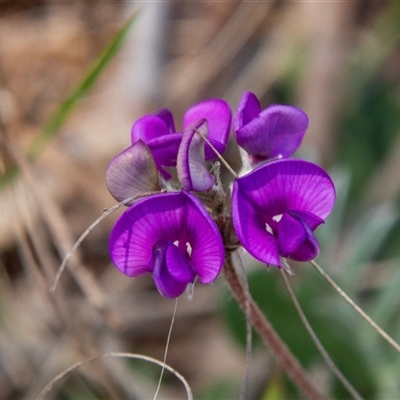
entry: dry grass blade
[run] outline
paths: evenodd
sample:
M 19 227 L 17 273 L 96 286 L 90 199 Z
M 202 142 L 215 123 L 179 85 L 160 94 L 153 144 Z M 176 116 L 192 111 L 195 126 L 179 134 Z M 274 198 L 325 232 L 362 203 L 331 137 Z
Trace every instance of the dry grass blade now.
M 8 149 L 15 159 L 27 182 L 30 188 L 35 195 L 38 201 L 40 211 L 50 231 L 57 249 L 60 254 L 66 254 L 72 245 L 72 235 L 70 231 L 69 226 L 66 220 L 55 203 L 43 190 L 38 190 L 38 188 L 43 189 L 34 175 L 28 160 L 10 143 L 6 143 Z M 76 281 L 91 303 L 95 305 L 98 309 L 105 309 L 106 302 L 103 292 L 99 287 L 96 281 L 87 269 L 81 268 L 81 263 L 79 259 L 74 259 L 72 266 L 72 273 Z
M 175 102 L 187 97 L 187 83 L 190 81 L 191 93 L 196 93 L 205 85 L 210 83 L 214 79 L 226 68 L 233 59 L 246 44 L 249 39 L 265 20 L 274 2 L 256 2 L 254 3 L 242 2 L 228 20 L 211 43 L 195 57 L 191 57 L 188 61 L 188 66 L 177 65 L 180 74 L 176 74 L 175 68 L 170 78 L 174 79 L 174 75 L 178 76 L 174 89 L 171 94 L 171 100 Z M 238 27 L 240 27 L 240 35 L 238 35 Z
M 104 358 L 128 358 L 142 360 L 150 362 L 159 365 L 163 368 L 166 369 L 176 376 L 183 384 L 185 388 L 187 395 L 188 400 L 193 400 L 193 395 L 190 387 L 188 383 L 184 377 L 179 373 L 167 364 L 154 358 L 142 355 L 141 354 L 129 353 L 111 352 L 91 357 L 85 360 L 77 362 L 56 376 L 52 381 L 47 384 L 39 394 L 35 400 L 43 400 L 45 397 L 53 388 L 59 381 L 75 370 L 93 361 Z
M 71 250 L 67 253 L 58 269 L 56 276 L 52 285 L 50 289 L 51 292 L 54 292 L 57 286 L 57 284 L 68 262 L 79 247 L 82 242 L 95 227 L 104 219 L 118 209 L 136 199 L 154 194 L 160 193 L 160 191 L 155 192 L 151 192 L 138 195 L 132 196 L 124 200 L 110 208 L 104 211 L 102 215 L 97 218 L 82 234 L 79 238 L 74 244 L 71 248 Z

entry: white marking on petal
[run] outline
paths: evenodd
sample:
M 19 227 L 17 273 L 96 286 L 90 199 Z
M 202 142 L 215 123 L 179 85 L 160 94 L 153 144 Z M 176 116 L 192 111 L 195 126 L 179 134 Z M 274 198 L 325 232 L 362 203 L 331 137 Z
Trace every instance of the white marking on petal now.
M 192 252 L 192 248 L 189 242 L 186 242 L 186 250 L 189 257 L 190 257 Z
M 266 229 L 267 232 L 273 235 L 273 231 L 270 225 L 266 223 L 265 225 Z
M 281 219 L 283 215 L 284 214 L 279 214 L 272 217 L 272 218 L 275 222 L 279 222 Z

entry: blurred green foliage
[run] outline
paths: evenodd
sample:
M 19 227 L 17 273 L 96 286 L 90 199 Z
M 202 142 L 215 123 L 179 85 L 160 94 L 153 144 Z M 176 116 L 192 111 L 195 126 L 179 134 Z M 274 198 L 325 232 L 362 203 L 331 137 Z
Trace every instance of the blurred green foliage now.
M 400 105 L 398 97 L 398 87 L 393 83 L 376 77 L 373 81 L 367 82 L 363 88 L 362 93 L 358 98 L 359 102 L 346 110 L 338 127 L 338 141 L 337 162 L 351 171 L 352 179 L 349 202 L 350 210 L 354 212 L 363 195 L 373 173 L 386 157 L 400 131 Z
M 309 273 L 304 273 L 297 291 L 297 297 L 311 325 L 335 362 L 344 374 L 366 398 L 376 398 L 376 387 L 372 370 L 350 323 L 335 312 L 335 293 L 327 293 L 327 287 L 319 277 Z M 282 283 L 279 273 L 273 268 L 268 274 L 263 268 L 250 273 L 248 277 L 250 290 L 253 297 L 283 340 L 298 358 L 302 365 L 308 369 L 316 362 L 320 362 L 321 357 L 302 324 L 290 299 Z M 225 319 L 234 336 L 244 349 L 246 337 L 245 320 L 244 315 L 230 295 L 226 294 L 223 307 Z M 337 382 L 333 381 L 333 393 L 336 398 L 348 398 L 348 394 Z M 254 334 L 254 347 L 259 349 L 261 342 L 258 336 Z

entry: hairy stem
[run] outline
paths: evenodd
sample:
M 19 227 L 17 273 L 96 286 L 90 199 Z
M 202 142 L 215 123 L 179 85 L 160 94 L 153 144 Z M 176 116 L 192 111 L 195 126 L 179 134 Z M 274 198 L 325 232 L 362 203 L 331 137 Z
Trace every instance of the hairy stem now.
M 315 387 L 307 373 L 302 367 L 299 362 L 279 336 L 254 301 L 249 293 L 247 293 L 238 276 L 232 262 L 231 254 L 228 254 L 225 261 L 224 270 L 224 274 L 227 281 L 233 294 L 243 311 L 246 312 L 246 303 L 249 302 L 251 311 L 251 323 L 265 343 L 271 350 L 280 364 L 285 370 L 294 383 L 304 395 L 310 399 L 320 400 L 326 397 Z

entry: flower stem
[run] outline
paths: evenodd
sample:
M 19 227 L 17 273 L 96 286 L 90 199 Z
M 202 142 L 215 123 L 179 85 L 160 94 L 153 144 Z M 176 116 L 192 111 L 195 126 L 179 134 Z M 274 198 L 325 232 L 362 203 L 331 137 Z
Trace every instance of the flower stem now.
M 238 252 L 235 252 L 236 257 L 237 261 L 236 265 L 239 267 L 239 272 L 238 277 L 240 280 L 245 291 L 246 300 L 245 304 L 245 308 L 244 312 L 246 317 L 246 369 L 245 376 L 240 397 L 238 398 L 241 400 L 246 400 L 249 387 L 250 372 L 252 357 L 252 322 L 251 317 L 250 296 L 249 287 L 245 272 L 244 266 Z
M 246 312 L 246 303 L 249 302 L 251 311 L 251 323 L 265 343 L 271 350 L 281 365 L 295 384 L 304 395 L 310 399 L 320 400 L 325 398 L 318 389 L 316 389 L 307 373 L 302 367 L 299 362 L 279 336 L 259 308 L 250 295 L 245 289 L 240 281 L 232 262 L 231 254 L 228 253 L 225 261 L 224 270 L 224 274 L 227 281 L 233 294 L 243 311 Z
M 315 261 L 310 261 L 310 263 L 322 276 L 338 293 L 341 297 L 345 299 L 367 322 L 370 326 L 374 329 L 393 347 L 400 353 L 400 345 L 392 338 L 380 327 L 346 294 L 333 280 Z

